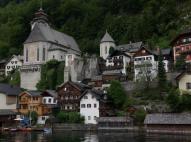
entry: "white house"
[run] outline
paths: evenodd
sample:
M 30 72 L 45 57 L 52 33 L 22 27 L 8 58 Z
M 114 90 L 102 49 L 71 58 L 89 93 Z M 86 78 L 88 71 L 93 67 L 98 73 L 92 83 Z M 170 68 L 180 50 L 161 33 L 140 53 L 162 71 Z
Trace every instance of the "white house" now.
M 142 79 L 145 80 L 152 80 L 157 77 L 158 70 L 158 66 L 157 55 L 154 54 L 154 53 L 143 47 L 135 53 L 134 58 L 134 80 L 137 81 Z
M 66 54 L 73 54 L 76 56 L 80 56 L 81 52 L 74 38 L 68 35 L 55 30 L 50 26 L 47 14 L 41 9 L 39 11 L 35 13 L 35 17 L 31 23 L 31 32 L 28 37 L 25 41 L 24 44 L 24 48 L 23 52 L 24 58 L 23 66 L 21 68 L 21 87 L 30 90 L 36 90 L 36 85 L 41 78 L 41 65 L 52 59 L 55 59 L 59 61 L 65 61 Z
M 121 73 L 125 75 L 127 75 L 127 68 L 130 64 L 131 60 L 131 56 L 127 53 L 117 50 L 114 51 L 108 56 L 106 60 L 106 66 L 107 70 L 120 70 Z
M 20 69 L 21 65 L 22 67 L 23 61 L 23 56 L 17 55 L 19 56 L 13 55 L 9 61 L 7 63 L 5 67 L 5 74 L 6 76 L 12 71 L 16 69 Z
M 83 117 L 84 115 L 85 120 L 85 124 L 97 124 L 97 123 L 96 119 L 100 117 L 102 115 L 101 112 L 101 110 L 105 107 L 103 107 L 104 105 L 102 104 L 104 99 L 107 100 L 107 99 L 106 95 L 99 91 L 93 90 L 87 90 L 86 93 L 85 91 L 81 97 L 80 102 L 80 113 Z
M 17 100 L 18 96 L 21 91 L 21 89 L 20 88 L 16 86 L 12 86 L 12 85 L 0 83 L 0 99 L 1 101 L 0 106 L 0 110 L 12 110 L 16 111 L 17 107 Z

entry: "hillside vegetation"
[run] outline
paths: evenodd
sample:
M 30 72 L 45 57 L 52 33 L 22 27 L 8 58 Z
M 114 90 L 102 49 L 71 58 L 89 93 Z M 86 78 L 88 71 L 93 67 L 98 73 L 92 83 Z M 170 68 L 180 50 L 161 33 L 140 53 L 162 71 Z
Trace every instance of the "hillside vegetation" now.
M 44 0 L 43 7 L 48 15 L 53 27 L 58 30 L 74 36 L 83 52 L 94 53 L 98 53 L 99 49 L 99 41 L 105 32 L 106 28 L 116 41 L 117 44 L 139 41 L 141 40 L 147 42 L 153 48 L 158 46 L 162 48 L 168 47 L 171 40 L 182 30 L 191 26 L 191 18 L 190 14 L 191 8 L 191 0 L 116 0 Z M 35 13 L 39 8 L 40 4 L 40 0 L 0 0 L 0 58 L 4 58 L 14 54 L 18 54 L 22 53 L 22 44 L 30 32 L 30 23 Z

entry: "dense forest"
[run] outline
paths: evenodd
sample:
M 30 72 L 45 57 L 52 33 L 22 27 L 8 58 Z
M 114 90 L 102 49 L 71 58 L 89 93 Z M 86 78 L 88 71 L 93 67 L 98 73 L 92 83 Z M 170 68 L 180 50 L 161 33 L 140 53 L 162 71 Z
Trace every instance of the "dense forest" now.
M 104 35 L 106 28 L 118 44 L 133 42 L 141 40 L 149 44 L 151 48 L 159 47 L 164 48 L 168 47 L 171 40 L 181 31 L 190 27 L 191 27 L 191 0 L 43 0 L 43 8 L 48 15 L 53 27 L 60 31 L 68 34 L 74 36 L 83 52 L 94 53 L 98 53 L 99 49 L 99 44 L 100 38 Z M 34 16 L 34 13 L 40 8 L 40 0 L 0 0 L 0 58 L 5 58 L 13 54 L 22 54 L 22 44 L 30 32 L 30 22 Z

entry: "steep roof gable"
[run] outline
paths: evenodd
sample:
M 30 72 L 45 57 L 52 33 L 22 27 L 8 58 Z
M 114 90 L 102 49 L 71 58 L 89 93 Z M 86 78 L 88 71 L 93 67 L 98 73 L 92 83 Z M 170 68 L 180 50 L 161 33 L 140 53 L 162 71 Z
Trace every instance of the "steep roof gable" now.
M 102 39 L 101 38 L 101 43 L 104 42 L 115 42 L 109 33 L 106 31 L 106 32 Z

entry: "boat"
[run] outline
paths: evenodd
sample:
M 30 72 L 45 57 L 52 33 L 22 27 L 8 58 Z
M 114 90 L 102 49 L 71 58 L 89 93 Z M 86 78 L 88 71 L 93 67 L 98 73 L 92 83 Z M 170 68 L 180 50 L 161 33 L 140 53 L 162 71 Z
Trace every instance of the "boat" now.
M 19 130 L 16 128 L 11 128 L 10 130 L 11 132 L 15 132 Z
M 50 128 L 45 128 L 43 129 L 44 133 L 52 133 L 52 129 Z

